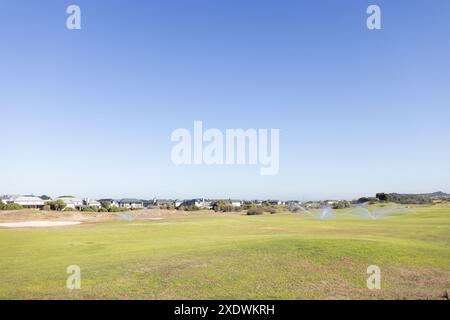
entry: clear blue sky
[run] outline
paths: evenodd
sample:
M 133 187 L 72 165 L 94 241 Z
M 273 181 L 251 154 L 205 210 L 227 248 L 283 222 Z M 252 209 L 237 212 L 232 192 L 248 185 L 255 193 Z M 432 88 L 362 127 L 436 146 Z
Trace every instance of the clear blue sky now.
M 0 116 L 1 120 L 0 193 L 40 194 L 100 197 L 169 197 L 173 198 L 206 197 L 306 199 L 332 198 L 351 198 L 380 192 L 408 192 L 450 191 L 450 0 L 356 1 L 173 0 L 147 1 L 15 1 L 0 3 Z M 260 176 L 257 166 L 174 166 L 170 158 L 170 133 L 177 128 L 192 128 L 193 120 L 202 120 L 206 128 L 280 128 L 280 170 L 277 176 Z M 78 4 L 82 11 L 82 31 L 70 31 L 65 28 L 66 9 L 69 4 Z M 382 31 L 369 31 L 366 27 L 366 7 L 377 3 L 382 9 Z

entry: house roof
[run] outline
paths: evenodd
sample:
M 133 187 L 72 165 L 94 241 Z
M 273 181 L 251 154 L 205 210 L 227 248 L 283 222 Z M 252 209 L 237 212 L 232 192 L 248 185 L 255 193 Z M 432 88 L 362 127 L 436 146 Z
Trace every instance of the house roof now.
M 55 200 L 62 200 L 64 203 L 69 204 L 73 204 L 82 203 L 82 200 L 77 198 L 71 197 L 59 197 Z
M 143 201 L 138 199 L 128 198 L 128 199 L 126 198 L 124 199 L 122 199 L 118 202 L 123 203 L 143 203 Z
M 25 195 L 27 196 L 18 196 L 12 197 L 13 202 L 14 201 L 27 202 L 35 201 L 36 202 L 42 202 L 44 201 L 40 198 L 35 196 Z
M 3 200 L 11 200 L 20 196 L 21 195 L 2 195 L 1 198 Z

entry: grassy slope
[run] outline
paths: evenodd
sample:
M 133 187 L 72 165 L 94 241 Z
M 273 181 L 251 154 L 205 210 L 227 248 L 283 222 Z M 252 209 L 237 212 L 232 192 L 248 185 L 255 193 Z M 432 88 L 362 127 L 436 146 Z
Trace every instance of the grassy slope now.
M 317 220 L 297 214 L 281 214 L 262 216 L 217 216 L 173 219 L 157 221 L 123 221 L 85 224 L 78 226 L 53 229 L 0 229 L 0 298 L 64 298 L 175 299 L 273 298 L 277 299 L 326 298 L 436 298 L 445 289 L 450 287 L 450 206 L 416 207 L 413 212 L 375 221 L 350 218 L 342 210 L 339 220 Z M 65 288 L 66 267 L 73 264 L 80 265 L 82 273 L 82 289 L 71 291 Z M 382 272 L 382 290 L 374 291 L 366 289 L 366 267 L 372 264 L 378 265 Z

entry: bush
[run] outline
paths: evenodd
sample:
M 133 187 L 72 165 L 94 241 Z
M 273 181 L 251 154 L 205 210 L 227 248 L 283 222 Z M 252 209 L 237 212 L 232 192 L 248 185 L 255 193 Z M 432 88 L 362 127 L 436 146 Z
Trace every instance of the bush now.
M 66 205 L 63 200 L 58 200 L 54 201 L 47 201 L 45 204 L 48 206 L 50 206 L 50 209 L 56 211 L 61 211 L 65 209 L 66 207 Z
M 230 205 L 223 200 L 217 200 L 219 201 L 215 201 L 212 205 L 212 209 L 216 212 L 221 212 L 227 210 L 227 206 Z
M 223 200 L 220 200 L 213 203 L 212 207 L 215 212 L 239 212 L 243 209 L 240 207 L 235 207 L 230 203 Z
M 173 205 L 166 203 L 168 204 L 161 204 L 159 207 L 160 209 L 165 210 L 170 210 L 174 209 Z
M 103 207 L 97 210 L 99 212 L 103 212 L 104 213 L 109 211 L 105 208 Z
M 103 208 L 107 210 L 108 211 L 112 208 L 111 203 L 110 201 L 103 201 L 101 202 L 102 208 Z
M 270 208 L 266 208 L 265 211 L 271 214 L 273 214 L 277 213 L 277 209 L 273 207 L 268 207 Z
M 250 210 L 252 208 L 256 207 L 256 205 L 251 203 L 245 203 L 242 208 L 244 210 Z
M 247 215 L 262 215 L 264 213 L 264 209 L 260 207 L 259 207 L 252 208 L 247 211 Z
M 9 203 L 5 205 L 4 205 L 2 210 L 19 210 L 24 208 L 19 204 L 13 203 Z
M 228 204 L 227 205 L 223 205 L 216 207 L 214 207 L 214 211 L 217 212 L 231 212 L 235 211 L 235 209 L 232 205 Z
M 201 209 L 196 206 L 192 205 L 191 206 L 187 206 L 183 207 L 183 210 L 188 211 L 198 211 Z
M 377 193 L 375 197 L 379 199 L 379 201 L 386 202 L 393 202 L 403 204 L 428 204 L 432 202 L 430 198 L 422 195 L 408 194 L 401 194 L 393 193 L 389 194 L 383 193 Z
M 71 207 L 67 207 L 63 209 L 63 211 L 72 212 L 73 211 L 77 211 L 73 208 Z
M 80 209 L 82 210 L 80 211 L 85 212 L 97 212 L 97 209 L 93 207 L 84 207 Z
M 126 208 L 122 208 L 114 206 L 111 206 L 108 210 L 108 212 L 114 212 L 112 213 L 119 212 L 124 212 L 129 210 Z
M 370 202 L 370 199 L 367 197 L 361 197 L 363 198 L 359 198 L 357 201 L 358 205 L 359 204 Z
M 349 201 L 343 200 L 345 201 L 338 201 L 337 203 L 333 204 L 333 209 L 342 209 L 349 208 L 351 207 L 351 203 Z
M 377 198 L 381 201 L 385 201 L 387 202 L 392 200 L 392 198 L 389 194 L 383 193 L 378 193 L 376 194 L 376 198 Z

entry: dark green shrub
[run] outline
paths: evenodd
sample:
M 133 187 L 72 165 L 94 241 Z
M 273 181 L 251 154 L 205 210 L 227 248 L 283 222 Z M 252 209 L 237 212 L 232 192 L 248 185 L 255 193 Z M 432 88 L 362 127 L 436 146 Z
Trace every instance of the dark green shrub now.
M 66 207 L 66 205 L 63 200 L 57 200 L 53 201 L 48 201 L 44 204 L 49 205 L 51 210 L 60 211 L 64 210 Z
M 370 202 L 370 199 L 367 197 L 362 197 L 358 199 L 357 202 L 358 204 L 367 203 L 365 202 Z
M 245 210 L 250 210 L 252 208 L 256 207 L 256 205 L 251 203 L 247 203 L 243 205 L 242 209 Z
M 80 210 L 83 212 L 97 212 L 97 209 L 93 207 L 84 207 Z
M 242 210 L 241 207 L 235 207 L 230 203 L 223 200 L 220 200 L 213 203 L 212 207 L 215 212 L 238 212 Z
M 114 206 L 111 206 L 108 210 L 108 212 L 114 212 L 112 213 L 119 212 L 124 212 L 129 210 L 127 208 L 123 208 Z
M 108 211 L 112 208 L 111 203 L 110 201 L 103 201 L 101 202 L 102 208 L 103 208 L 107 210 Z
M 199 211 L 200 209 L 199 207 L 192 205 L 190 206 L 185 206 L 183 209 L 183 210 L 188 211 Z
M 19 204 L 13 203 L 9 203 L 5 205 L 4 206 L 2 210 L 19 210 L 24 208 Z
M 166 210 L 170 210 L 174 209 L 173 205 L 172 205 L 168 203 L 164 204 L 162 204 L 158 207 L 161 209 Z

